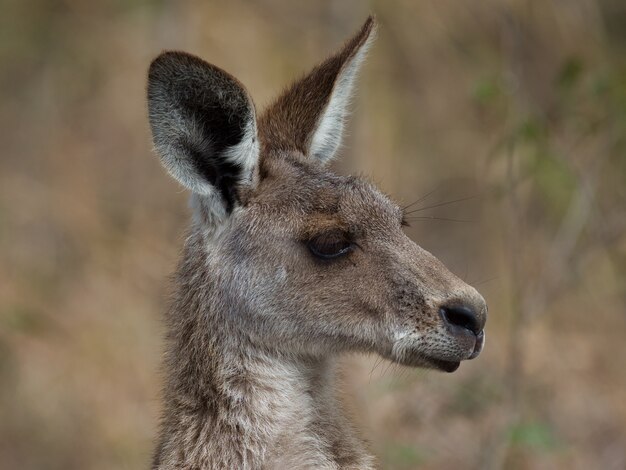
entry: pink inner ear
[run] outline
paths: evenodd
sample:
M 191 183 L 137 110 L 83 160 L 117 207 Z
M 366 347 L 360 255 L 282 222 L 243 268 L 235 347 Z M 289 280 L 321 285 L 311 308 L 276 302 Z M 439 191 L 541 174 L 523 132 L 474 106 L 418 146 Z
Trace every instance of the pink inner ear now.
M 263 150 L 291 150 L 326 161 L 332 157 L 341 140 L 343 121 L 358 69 L 373 38 L 376 25 L 373 17 L 369 17 L 358 33 L 348 41 L 342 49 L 313 69 L 308 75 L 291 85 L 263 114 L 259 120 L 259 134 Z

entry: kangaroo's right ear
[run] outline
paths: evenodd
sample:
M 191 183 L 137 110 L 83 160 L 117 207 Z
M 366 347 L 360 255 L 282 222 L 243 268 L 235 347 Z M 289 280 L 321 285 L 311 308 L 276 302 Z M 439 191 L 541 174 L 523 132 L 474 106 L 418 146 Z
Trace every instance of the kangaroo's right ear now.
M 208 208 L 216 215 L 227 215 L 238 202 L 238 188 L 252 182 L 259 155 L 255 108 L 247 92 L 237 79 L 217 67 L 189 54 L 180 52 L 164 52 L 151 63 L 148 79 L 148 98 L 149 118 L 155 147 L 167 171 L 183 185 L 202 198 L 204 207 Z

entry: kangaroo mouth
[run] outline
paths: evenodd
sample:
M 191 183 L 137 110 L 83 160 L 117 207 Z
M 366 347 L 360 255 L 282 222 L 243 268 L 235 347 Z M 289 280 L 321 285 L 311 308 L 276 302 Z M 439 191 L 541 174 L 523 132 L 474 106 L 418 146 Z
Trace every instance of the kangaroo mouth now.
M 474 347 L 474 348 L 471 354 L 468 358 L 470 360 L 475 358 L 479 356 L 479 355 L 482 351 L 484 347 L 485 341 L 485 335 L 484 330 L 477 335 L 476 340 Z
M 452 361 L 431 358 L 427 360 L 433 364 L 433 368 L 441 370 L 447 372 L 454 372 L 459 368 L 461 360 L 456 360 Z M 482 331 L 476 336 L 476 340 L 473 349 L 471 353 L 465 360 L 470 360 L 474 359 L 479 356 L 484 346 L 485 338 L 484 330 Z
M 432 359 L 428 359 L 432 368 L 440 370 L 446 372 L 451 373 L 455 371 L 459 368 L 461 361 L 452 361 Z
M 438 358 L 418 352 L 406 354 L 401 358 L 393 357 L 390 359 L 398 363 L 409 367 L 413 367 L 431 369 L 448 372 L 454 372 L 460 367 L 461 359 L 457 360 L 443 359 Z
M 425 352 L 418 349 L 409 347 L 405 349 L 403 354 L 393 355 L 391 360 L 410 367 L 419 367 L 443 371 L 450 373 L 456 371 L 459 367 L 461 362 L 465 360 L 471 360 L 479 356 L 484 346 L 485 338 L 484 330 L 475 336 L 475 340 L 470 344 L 466 344 L 466 347 L 462 348 L 458 351 L 458 355 L 453 355 L 443 358 L 439 357 L 436 351 Z

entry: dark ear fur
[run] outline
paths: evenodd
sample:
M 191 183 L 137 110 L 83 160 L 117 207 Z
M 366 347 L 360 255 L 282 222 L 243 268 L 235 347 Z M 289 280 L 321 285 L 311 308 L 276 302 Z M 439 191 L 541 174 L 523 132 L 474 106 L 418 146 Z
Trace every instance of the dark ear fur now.
M 376 25 L 373 17 L 369 17 L 358 33 L 335 55 L 326 60 L 303 78 L 295 83 L 268 108 L 259 120 L 260 135 L 263 147 L 267 149 L 297 151 L 325 162 L 332 158 L 341 142 L 343 124 L 353 87 L 356 74 L 374 35 Z
M 217 213 L 228 213 L 237 201 L 237 186 L 250 182 L 258 157 L 255 108 L 243 85 L 230 74 L 192 55 L 181 52 L 164 52 L 151 63 L 148 79 L 148 102 L 150 123 L 155 147 L 164 165 L 173 177 L 196 194 L 206 197 L 204 206 L 216 205 L 212 210 Z

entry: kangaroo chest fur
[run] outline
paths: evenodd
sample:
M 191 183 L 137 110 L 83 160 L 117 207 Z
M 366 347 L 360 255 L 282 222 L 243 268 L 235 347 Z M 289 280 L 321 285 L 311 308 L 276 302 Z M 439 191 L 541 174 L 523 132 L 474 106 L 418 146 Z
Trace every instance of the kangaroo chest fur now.
M 245 329 L 245 305 L 228 296 L 239 294 L 222 288 L 211 270 L 211 265 L 203 251 L 204 242 L 192 236 L 188 242 L 184 260 L 177 275 L 179 288 L 168 316 L 168 348 L 166 358 L 166 372 L 169 379 L 166 386 L 163 422 L 153 468 L 234 469 L 292 469 L 309 468 L 332 469 L 345 468 L 364 469 L 371 468 L 372 460 L 343 414 L 336 397 L 334 360 L 330 358 L 282 357 L 253 345 Z

